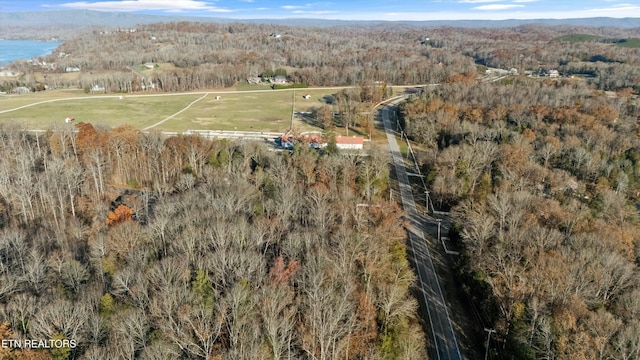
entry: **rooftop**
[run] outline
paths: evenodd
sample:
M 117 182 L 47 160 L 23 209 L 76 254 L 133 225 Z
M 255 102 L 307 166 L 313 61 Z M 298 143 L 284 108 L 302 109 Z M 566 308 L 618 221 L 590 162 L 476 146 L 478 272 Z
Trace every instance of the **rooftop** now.
M 346 136 L 337 136 L 336 139 L 336 143 L 339 144 L 356 144 L 363 145 L 364 143 L 364 139 L 363 137 L 355 136 L 350 136 L 352 137 Z

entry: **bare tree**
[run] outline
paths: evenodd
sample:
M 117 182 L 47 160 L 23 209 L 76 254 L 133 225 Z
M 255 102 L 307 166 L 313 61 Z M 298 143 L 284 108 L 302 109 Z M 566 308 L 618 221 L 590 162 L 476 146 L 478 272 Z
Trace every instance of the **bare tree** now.
M 302 348 L 309 356 L 323 360 L 339 357 L 346 348 L 346 339 L 353 330 L 352 326 L 355 309 L 351 297 L 353 289 L 346 283 L 339 279 L 330 277 L 325 271 L 325 264 L 323 267 L 323 258 L 314 263 L 308 262 L 304 269 L 305 284 L 304 295 L 305 332 L 303 333 Z M 339 288 L 339 292 L 334 290 Z
M 147 347 L 149 343 L 149 334 L 150 326 L 147 315 L 141 309 L 132 309 L 132 310 L 120 313 L 116 329 L 116 340 L 121 353 L 125 358 L 134 359 L 137 353 L 141 351 Z
M 86 305 L 76 304 L 63 300 L 57 300 L 40 308 L 29 324 L 30 330 L 30 334 L 36 337 L 46 339 L 52 339 L 55 335 L 62 334 L 68 339 L 74 339 L 81 345 L 86 339 L 86 321 L 89 317 L 90 311 Z
M 293 302 L 293 291 L 283 284 L 265 286 L 262 291 L 260 307 L 262 310 L 261 315 L 262 321 L 262 325 L 272 357 L 277 360 L 289 358 L 293 355 L 293 343 L 295 336 L 295 317 L 297 308 Z
M 39 295 L 44 291 L 47 286 L 46 279 L 47 281 L 47 267 L 43 257 L 36 249 L 32 249 L 27 259 L 25 259 L 22 276 L 22 280 L 35 295 Z
M 70 260 L 64 264 L 60 272 L 61 279 L 64 286 L 71 292 L 76 293 L 80 290 L 80 286 L 88 280 L 90 275 L 87 269 L 79 262 L 75 260 Z
M 640 324 L 637 320 L 633 320 L 621 326 L 617 335 L 612 342 L 612 347 L 609 354 L 609 358 L 618 358 L 624 360 L 630 360 L 640 358 Z
M 30 320 L 35 314 L 37 310 L 37 299 L 24 293 L 20 293 L 13 297 L 8 301 L 3 310 L 4 316 L 11 324 L 13 329 L 18 330 L 23 336 L 27 336 L 29 331 L 28 326 Z

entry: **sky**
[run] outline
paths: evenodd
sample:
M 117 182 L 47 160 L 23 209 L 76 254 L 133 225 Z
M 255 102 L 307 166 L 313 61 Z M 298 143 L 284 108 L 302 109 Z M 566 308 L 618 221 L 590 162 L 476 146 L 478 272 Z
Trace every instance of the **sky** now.
M 118 11 L 139 13 L 193 16 L 205 16 L 241 19 L 270 18 L 274 19 L 287 18 L 313 18 L 351 20 L 386 20 L 390 21 L 411 20 L 471 20 L 536 19 L 547 18 L 558 19 L 596 17 L 640 17 L 640 0 L 333 0 L 312 2 L 284 0 L 111 0 L 0 0 L 0 12 L 82 9 L 102 11 Z

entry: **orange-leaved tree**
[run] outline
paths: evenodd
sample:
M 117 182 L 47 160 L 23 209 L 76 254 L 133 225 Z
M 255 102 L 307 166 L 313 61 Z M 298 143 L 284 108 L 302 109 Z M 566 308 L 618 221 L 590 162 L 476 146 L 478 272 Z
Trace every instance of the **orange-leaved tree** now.
M 288 282 L 293 275 L 299 267 L 299 262 L 295 260 L 290 261 L 286 267 L 282 256 L 278 256 L 275 260 L 274 266 L 270 269 L 269 273 L 272 283 L 277 284 L 284 283 Z
M 129 207 L 121 203 L 115 210 L 109 212 L 106 221 L 107 225 L 116 225 L 133 219 L 134 211 Z
M 0 323 L 0 341 L 12 339 L 12 333 L 9 327 L 9 323 L 7 322 L 3 322 L 5 323 Z M 0 358 L 3 359 L 14 359 L 16 358 L 12 352 L 12 349 L 8 347 L 0 347 Z

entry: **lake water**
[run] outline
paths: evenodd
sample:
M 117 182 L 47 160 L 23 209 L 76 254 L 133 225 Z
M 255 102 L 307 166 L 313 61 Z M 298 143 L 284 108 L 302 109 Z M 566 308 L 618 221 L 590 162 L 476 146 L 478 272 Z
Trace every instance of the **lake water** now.
M 0 65 L 6 65 L 7 63 L 15 61 L 19 59 L 31 59 L 36 57 L 51 54 L 62 42 L 50 42 L 26 40 L 0 40 Z

